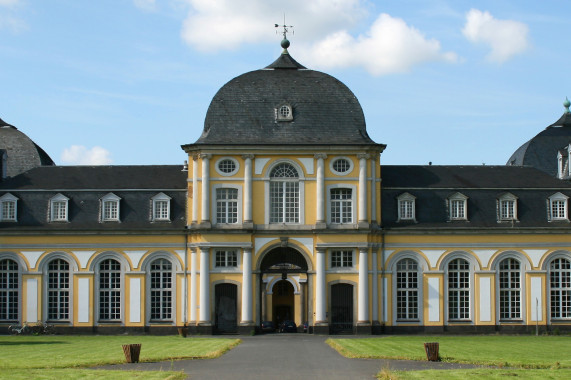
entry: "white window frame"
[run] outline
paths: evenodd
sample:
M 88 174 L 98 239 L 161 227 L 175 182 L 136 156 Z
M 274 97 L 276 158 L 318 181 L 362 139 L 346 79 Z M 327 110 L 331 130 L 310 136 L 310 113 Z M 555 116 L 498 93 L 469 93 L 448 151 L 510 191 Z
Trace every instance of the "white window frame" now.
M 471 259 L 469 259 L 463 255 L 455 255 L 443 263 L 445 270 L 445 304 L 446 310 L 445 310 L 447 322 L 471 322 L 474 308 L 473 303 L 474 293 L 472 289 L 474 285 L 474 265 Z M 461 272 L 458 270 L 450 270 L 450 264 L 458 259 L 465 260 L 468 264 L 468 287 L 460 287 L 450 288 L 450 274 Z M 468 316 L 464 317 L 452 318 L 450 311 L 452 306 L 450 300 L 451 302 L 450 291 L 460 294 L 460 292 L 468 292 Z
M 72 266 L 68 260 L 55 256 L 50 259 L 46 264 L 44 269 L 46 281 L 46 320 L 53 321 L 61 321 L 68 322 L 72 320 L 73 313 L 72 296 L 72 287 L 73 283 Z M 54 299 L 55 294 L 56 301 L 55 312 L 56 316 L 55 318 L 50 314 L 51 308 L 50 302 Z M 67 270 L 61 269 L 59 264 L 57 268 L 50 268 L 51 264 L 57 261 L 67 265 Z M 50 278 L 55 274 L 57 287 L 53 287 Z M 67 287 L 63 287 L 61 286 L 63 282 L 67 282 Z M 62 310 L 65 310 L 66 317 L 62 317 Z M 66 306 L 62 306 L 62 301 L 68 305 Z M 65 275 L 67 275 L 67 279 L 65 279 Z
M 550 196 L 547 201 L 548 213 L 548 221 L 568 221 L 568 201 L 569 197 L 559 192 Z
M 449 221 L 464 221 L 468 220 L 467 214 L 468 216 L 467 201 L 468 197 L 460 193 L 456 193 L 448 197 L 449 215 Z M 462 211 L 462 215 L 458 214 L 461 206 Z
M 211 254 L 211 258 L 210 267 L 212 272 L 218 272 L 216 273 L 225 272 L 241 272 L 242 260 L 242 249 L 235 247 L 219 247 L 217 248 L 212 248 Z M 230 252 L 234 252 L 236 256 L 236 266 L 227 266 L 228 258 Z M 217 266 L 217 257 L 218 253 L 224 253 L 225 259 L 225 266 Z
M 68 222 L 69 208 L 69 198 L 60 193 L 59 193 L 49 199 L 49 222 Z M 60 211 L 63 209 L 63 212 Z
M 356 268 L 356 252 L 354 249 L 340 248 L 329 249 L 329 258 L 328 262 L 330 271 L 335 272 L 339 272 L 354 271 Z M 341 264 L 340 266 L 334 266 L 334 257 L 336 254 L 340 254 Z M 351 261 L 351 265 L 344 265 L 349 257 Z
M 8 192 L 0 197 L 0 222 L 17 222 L 17 204 L 18 198 Z M 8 208 L 9 206 L 11 209 L 8 214 L 4 208 Z
M 423 311 L 420 307 L 421 301 L 421 283 L 423 280 L 423 276 L 421 271 L 421 267 L 417 260 L 409 257 L 403 257 L 396 262 L 394 267 L 395 279 L 395 304 L 394 304 L 397 321 L 406 322 L 418 322 Z M 403 293 L 404 299 L 405 317 L 399 316 L 399 305 L 400 307 L 399 293 Z M 416 301 L 414 306 L 415 310 L 415 315 L 411 316 L 412 313 L 409 307 L 411 303 L 409 297 L 416 296 Z M 404 287 L 399 287 L 399 274 L 404 274 Z M 416 286 L 411 286 L 411 274 L 415 275 Z M 400 263 L 406 263 L 406 268 L 399 268 Z M 413 269 L 408 266 L 412 263 L 417 267 Z
M 96 309 L 94 310 L 96 318 L 96 323 L 118 323 L 123 322 L 125 311 L 125 295 L 124 295 L 126 286 L 125 281 L 125 264 L 123 259 L 113 254 L 105 254 L 100 256 L 96 262 L 94 262 L 96 288 L 95 286 L 95 301 Z M 119 276 L 120 286 L 117 288 L 101 288 L 101 264 L 108 260 L 115 260 L 119 265 Z M 119 318 L 101 319 L 101 295 L 103 291 L 114 292 L 119 292 Z
M 227 177 L 235 175 L 239 170 L 240 169 L 240 165 L 239 161 L 232 157 L 222 157 L 216 161 L 215 165 L 215 169 L 216 171 L 219 175 Z M 231 172 L 227 173 L 221 170 L 220 170 L 219 166 L 224 160 L 228 160 L 233 162 L 235 166 L 234 170 Z
M 212 187 L 211 204 L 213 225 L 217 225 L 220 227 L 226 226 L 233 227 L 241 227 L 243 220 L 243 198 L 242 187 L 241 185 L 227 184 L 217 184 Z M 237 223 L 228 223 L 222 222 L 218 220 L 217 205 L 218 207 L 217 193 L 219 189 L 233 189 L 237 190 L 237 197 L 236 201 L 237 205 Z
M 571 290 L 571 286 L 564 286 L 565 284 L 569 284 L 568 279 L 571 273 L 571 269 L 567 268 L 552 268 L 557 260 L 560 264 L 563 260 L 569 265 L 571 261 L 571 258 L 558 255 L 550 260 L 548 266 L 548 274 L 547 278 L 548 286 L 548 295 L 547 293 L 549 304 L 548 315 L 550 321 L 567 321 L 571 320 L 571 313 L 569 303 L 565 304 L 563 301 L 563 294 L 568 294 Z M 553 287 L 554 280 L 556 280 L 558 286 Z M 558 315 L 554 315 L 554 310 L 558 310 Z M 566 312 L 564 313 L 563 309 L 565 306 Z M 552 302 L 555 297 L 556 302 Z
M 170 259 L 163 257 L 155 257 L 148 263 L 148 267 L 146 268 L 148 285 L 148 300 L 149 314 L 148 318 L 149 322 L 172 322 L 176 320 L 175 310 L 176 298 L 175 291 L 176 285 L 175 266 Z M 159 287 L 152 287 L 153 283 L 153 274 L 158 274 L 159 278 Z M 159 314 L 160 314 L 159 318 L 153 318 L 153 306 L 160 308 Z M 160 261 L 160 268 L 153 270 L 153 265 L 158 261 Z M 164 287 L 165 279 L 170 279 L 170 287 Z M 170 264 L 170 270 L 163 268 L 164 263 Z M 155 291 L 159 296 L 153 301 L 153 294 Z M 170 306 L 164 304 L 169 297 L 170 299 Z M 169 316 L 164 316 L 168 309 Z
M 170 212 L 171 206 L 170 202 L 172 198 L 161 192 L 151 198 L 152 207 L 151 214 L 152 212 L 151 219 L 153 221 L 170 221 Z M 166 216 L 158 215 L 157 217 L 157 213 L 162 214 L 161 210 L 159 210 L 160 205 L 164 205 L 166 202 Z
M 336 184 L 327 186 L 327 224 L 340 226 L 341 225 L 356 225 L 356 198 L 357 188 L 355 185 L 343 184 Z M 338 223 L 339 222 L 333 222 L 332 213 L 332 205 L 334 201 L 331 198 L 332 191 L 337 189 L 347 189 L 351 190 L 351 199 L 345 200 L 351 204 L 351 221 Z
M 121 198 L 116 195 L 112 193 L 108 193 L 100 199 L 100 206 L 101 222 L 120 222 L 120 202 Z M 108 203 L 111 204 L 115 203 L 116 207 L 116 216 L 106 214 L 106 206 Z
M 280 104 L 275 108 L 275 112 L 276 120 L 279 121 L 292 121 L 293 119 L 293 108 L 290 103 L 284 102 Z M 287 115 L 283 115 L 282 108 L 287 108 L 288 112 L 288 114 Z
M 517 206 L 517 202 L 518 198 L 514 195 L 510 193 L 506 193 L 497 198 L 497 209 L 498 221 L 517 221 L 518 219 Z M 504 208 L 510 210 L 506 216 L 504 212 Z M 510 204 L 512 206 L 503 207 Z M 511 216 L 509 215 L 511 212 Z
M 20 319 L 22 304 L 22 276 L 23 268 L 21 263 L 17 259 L 3 255 L 0 255 L 0 263 L 5 260 L 13 263 L 16 265 L 15 269 L 11 268 L 6 270 L 0 269 L 3 274 L 2 278 L 3 280 L 0 284 L 0 292 L 2 305 L 5 312 L 10 314 L 0 315 L 0 323 L 11 322 L 18 322 Z M 9 285 L 16 283 L 16 288 Z M 15 318 L 11 318 L 9 317 L 15 313 Z M 16 277 L 15 282 L 10 280 L 14 277 Z
M 344 156 L 338 156 L 340 157 L 335 157 L 329 161 L 329 167 L 332 173 L 338 176 L 345 176 L 353 172 L 354 168 L 354 163 L 352 159 L 348 157 Z M 346 160 L 349 164 L 349 168 L 348 170 L 344 172 L 340 172 L 334 169 L 334 164 L 340 160 Z
M 289 225 L 303 225 L 305 222 L 305 198 L 304 194 L 305 188 L 304 184 L 305 182 L 304 172 L 300 165 L 293 161 L 283 159 L 285 160 L 277 160 L 267 167 L 264 179 L 265 193 L 265 225 L 276 225 L 280 226 Z M 292 165 L 297 170 L 298 178 L 284 178 L 285 182 L 298 182 L 298 194 L 299 198 L 298 207 L 298 222 L 270 222 L 271 211 L 270 190 L 270 182 L 273 182 L 270 176 L 274 168 L 282 163 L 286 163 Z
M 524 286 L 523 279 L 523 269 L 524 267 L 521 261 L 514 257 L 508 256 L 498 261 L 497 266 L 497 305 L 498 320 L 501 322 L 523 321 L 523 290 Z M 502 305 L 502 292 L 507 293 L 508 305 Z M 502 265 L 507 261 L 511 264 L 508 268 L 502 268 Z M 512 268 L 511 263 L 516 262 L 519 267 L 516 269 Z M 513 306 L 514 301 L 518 303 L 520 307 L 514 308 Z M 514 280 L 517 280 L 519 286 L 514 286 Z M 502 281 L 503 276 L 507 276 L 507 281 Z M 508 317 L 502 316 L 507 313 Z
M 398 217 L 397 221 L 412 221 L 416 222 L 416 197 L 406 191 L 405 193 L 401 194 L 397 197 Z M 403 209 L 402 211 L 404 205 L 410 205 L 410 215 L 403 215 Z

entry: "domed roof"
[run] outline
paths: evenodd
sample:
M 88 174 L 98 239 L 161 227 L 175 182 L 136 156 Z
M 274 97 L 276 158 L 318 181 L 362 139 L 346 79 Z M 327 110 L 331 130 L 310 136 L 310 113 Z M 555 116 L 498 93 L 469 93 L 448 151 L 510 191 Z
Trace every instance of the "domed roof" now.
M 363 111 L 356 97 L 348 87 L 334 77 L 324 73 L 307 69 L 292 58 L 285 48 L 280 57 L 266 68 L 246 73 L 231 80 L 218 91 L 212 100 L 206 115 L 203 133 L 194 145 L 367 145 L 376 144 L 368 137 Z
M 37 145 L 25 134 L 21 132 L 15 127 L 7 123 L 0 119 L 0 151 L 6 154 L 7 164 L 5 173 L 7 177 L 12 177 L 35 167 L 49 165 L 56 165 L 45 151 Z
M 558 171 L 557 164 L 557 155 L 560 150 L 571 143 L 571 114 L 569 110 L 569 103 L 565 100 L 564 105 L 566 109 L 562 116 L 556 122 L 552 124 L 516 150 L 509 159 L 506 165 L 524 166 L 531 166 L 543 171 L 551 175 L 556 176 Z

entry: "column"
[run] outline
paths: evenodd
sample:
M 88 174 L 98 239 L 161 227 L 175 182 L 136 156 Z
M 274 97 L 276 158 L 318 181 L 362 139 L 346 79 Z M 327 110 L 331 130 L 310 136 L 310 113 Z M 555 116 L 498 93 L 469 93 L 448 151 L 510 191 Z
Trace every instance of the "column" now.
M 199 323 L 204 324 L 210 324 L 211 320 L 210 309 L 210 294 L 209 267 L 210 269 L 209 260 L 209 248 L 204 247 L 200 249 L 200 304 Z
M 253 324 L 252 311 L 252 275 L 251 262 L 252 248 L 243 248 L 242 270 L 243 274 L 242 287 L 242 297 L 241 324 Z
M 210 223 L 210 212 L 209 214 L 210 206 L 210 201 L 209 170 L 209 166 L 211 154 L 200 154 L 200 158 L 202 159 L 202 212 L 201 223 Z
M 314 156 L 317 160 L 316 181 L 316 225 L 319 228 L 325 228 L 325 203 L 324 196 L 325 198 L 324 169 L 324 160 L 328 157 L 323 153 L 319 153 Z
M 368 261 L 367 248 L 360 248 L 359 251 L 359 273 L 358 296 L 358 323 L 369 323 L 368 293 Z
M 377 204 L 376 181 L 376 165 L 377 161 L 373 158 L 372 160 L 371 158 L 371 222 L 373 223 L 377 223 Z
M 367 224 L 367 175 L 366 170 L 367 164 L 368 154 L 358 154 L 357 156 L 359 159 L 359 180 L 358 203 L 358 224 Z
M 190 265 L 191 263 L 190 274 L 190 323 L 195 324 L 197 320 L 197 301 L 196 297 L 197 291 L 196 293 L 197 287 L 197 255 L 196 248 L 192 248 L 191 253 L 191 260 Z
M 322 324 L 327 323 L 326 312 L 326 289 L 325 266 L 325 249 L 318 247 L 316 255 L 316 312 L 316 318 L 315 320 L 316 324 Z
M 198 221 L 198 163 L 198 154 L 193 154 L 192 171 L 193 175 L 192 182 L 192 219 L 191 223 L 195 225 Z
M 244 217 L 243 224 L 253 224 L 252 213 L 252 161 L 255 155 L 251 154 L 241 156 L 245 160 L 244 177 Z
M 379 319 L 378 316 L 378 311 L 379 307 L 378 302 L 378 264 L 377 260 L 378 254 L 376 247 L 372 253 L 372 293 L 372 321 L 377 323 Z

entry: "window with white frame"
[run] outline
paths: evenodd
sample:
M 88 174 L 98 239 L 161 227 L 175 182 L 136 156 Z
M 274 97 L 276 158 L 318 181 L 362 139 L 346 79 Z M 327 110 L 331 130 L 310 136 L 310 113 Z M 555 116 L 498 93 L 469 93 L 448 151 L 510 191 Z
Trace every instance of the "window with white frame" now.
M 238 223 L 238 189 L 232 188 L 216 188 L 216 223 L 224 223 L 231 224 Z
M 171 197 L 170 197 L 163 193 L 160 193 L 152 197 L 152 221 L 170 221 L 170 203 Z
M 502 221 L 508 221 L 517 220 L 517 198 L 509 195 L 505 195 L 499 199 L 499 219 Z
M 415 203 L 416 197 L 408 193 L 404 193 L 399 195 L 397 199 L 398 203 L 398 221 L 415 221 Z
M 550 221 L 564 220 L 568 220 L 568 213 L 567 209 L 568 197 L 561 193 L 556 193 L 548 198 L 548 217 Z
M 13 222 L 17 221 L 17 202 L 18 198 L 9 193 L 7 193 L 0 197 L 0 222 Z
M 19 300 L 19 269 L 16 261 L 9 259 L 0 260 L 0 321 L 5 322 L 18 320 Z
M 99 321 L 121 321 L 121 293 L 122 289 L 121 272 L 121 265 L 116 259 L 105 259 L 99 264 L 98 271 L 99 307 Z
M 120 215 L 120 200 L 121 198 L 112 193 L 110 193 L 101 198 L 101 219 L 103 222 L 110 221 L 119 221 Z
M 419 276 L 418 265 L 415 260 L 407 258 L 400 260 L 397 264 L 396 281 L 397 319 L 402 320 L 419 320 L 419 305 Z
M 68 222 L 68 204 L 69 198 L 68 198 L 61 194 L 58 194 L 50 199 L 50 221 L 55 222 Z
M 448 198 L 449 208 L 449 216 L 450 220 L 467 220 L 467 200 L 468 198 L 464 195 L 460 193 L 456 193 Z
M 276 119 L 279 121 L 289 121 L 293 120 L 293 113 L 292 106 L 289 104 L 285 103 L 281 105 L 276 109 Z
M 353 266 L 353 250 L 332 250 L 331 253 L 331 268 L 348 268 Z
M 150 265 L 150 311 L 150 319 L 153 321 L 172 321 L 173 299 L 173 275 L 172 264 L 169 260 L 160 258 L 153 261 Z
M 571 261 L 565 258 L 556 258 L 550 262 L 549 271 L 550 310 L 551 319 L 571 319 Z
M 215 268 L 228 268 L 237 267 L 238 263 L 237 254 L 236 250 L 217 250 L 215 253 Z
M 223 176 L 231 176 L 237 173 L 239 168 L 239 164 L 237 160 L 233 158 L 229 157 L 225 157 L 220 159 L 216 162 L 215 168 L 218 173 Z
M 499 263 L 499 306 L 500 320 L 521 320 L 521 269 L 520 262 L 513 258 L 506 258 Z
M 333 159 L 330 163 L 330 167 L 331 171 L 335 174 L 344 176 L 345 175 L 349 174 L 353 169 L 353 162 L 349 158 L 343 157 L 338 157 Z
M 351 188 L 331 188 L 330 193 L 331 223 L 339 224 L 348 223 L 353 223 L 353 192 Z
M 464 259 L 458 258 L 453 260 L 448 264 L 447 271 L 448 297 L 448 316 L 450 320 L 470 320 L 470 263 Z
M 70 270 L 69 263 L 62 259 L 55 259 L 49 262 L 47 270 L 47 308 L 48 306 L 47 315 L 48 320 L 70 320 Z
M 299 176 L 298 172 L 294 166 L 288 163 L 281 163 L 272 169 L 270 176 L 270 187 L 269 191 L 270 205 L 270 223 L 299 223 L 300 219 L 300 191 Z

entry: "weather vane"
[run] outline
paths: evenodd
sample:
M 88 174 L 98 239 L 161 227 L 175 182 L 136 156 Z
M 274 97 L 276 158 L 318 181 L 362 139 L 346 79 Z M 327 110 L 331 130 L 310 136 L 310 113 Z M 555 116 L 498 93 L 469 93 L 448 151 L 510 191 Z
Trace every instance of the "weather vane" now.
M 291 25 L 286 25 L 285 20 L 285 13 L 284 15 L 284 23 L 283 25 L 275 24 L 275 28 L 283 27 L 283 36 L 284 40 L 287 40 L 287 34 L 289 30 L 289 28 L 293 28 L 293 26 Z M 276 35 L 278 32 L 278 30 L 276 30 Z M 294 34 L 293 30 L 292 29 L 292 34 Z

